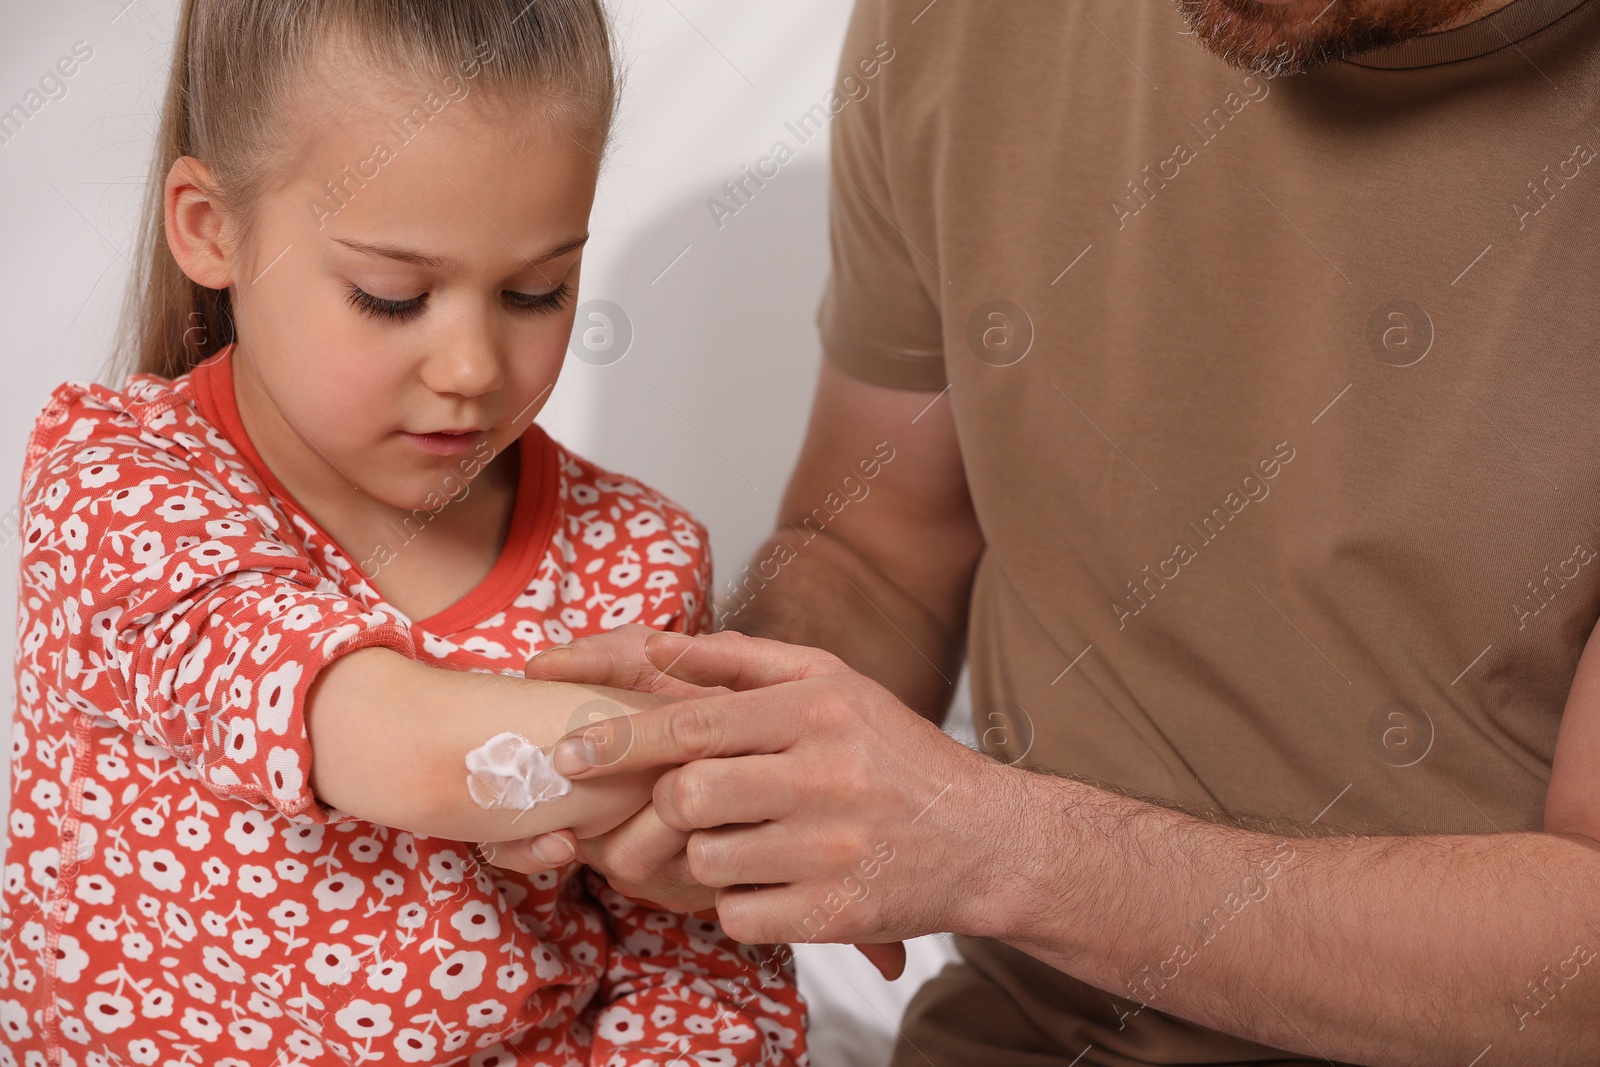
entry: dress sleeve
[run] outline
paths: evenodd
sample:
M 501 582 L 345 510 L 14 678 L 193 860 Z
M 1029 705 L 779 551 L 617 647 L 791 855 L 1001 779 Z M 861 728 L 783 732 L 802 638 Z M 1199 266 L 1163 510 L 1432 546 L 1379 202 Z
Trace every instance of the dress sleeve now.
M 280 533 L 279 520 L 240 468 L 203 462 L 203 445 L 191 435 L 182 435 L 194 448 L 180 449 L 138 425 L 112 427 L 103 422 L 93 431 L 45 450 L 32 448 L 25 478 L 20 595 L 56 607 L 18 638 L 44 684 L 81 713 L 102 716 L 191 763 L 203 783 L 218 794 L 306 822 L 343 821 L 352 817 L 320 802 L 310 788 L 311 753 L 305 711 L 307 691 L 321 669 L 341 654 L 377 644 L 416 657 L 407 621 L 386 609 L 371 610 L 348 596 Z
M 635 901 L 613 890 L 600 875 L 587 869 L 583 872 L 593 896 L 604 906 L 611 934 L 610 952 L 598 995 L 591 1063 L 597 1067 L 614 1067 L 681 1062 L 734 1067 L 807 1067 L 806 1010 L 796 984 L 790 953 L 782 946 L 741 945 L 728 937 L 714 919 L 663 911 Z

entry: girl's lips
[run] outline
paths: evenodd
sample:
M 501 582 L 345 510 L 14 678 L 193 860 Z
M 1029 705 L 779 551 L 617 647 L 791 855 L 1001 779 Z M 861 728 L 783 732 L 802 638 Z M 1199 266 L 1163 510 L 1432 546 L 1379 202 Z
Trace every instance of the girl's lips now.
M 437 455 L 456 455 L 470 448 L 483 436 L 482 432 L 473 432 L 456 434 L 444 433 L 417 434 L 401 431 L 400 435 L 421 450 Z

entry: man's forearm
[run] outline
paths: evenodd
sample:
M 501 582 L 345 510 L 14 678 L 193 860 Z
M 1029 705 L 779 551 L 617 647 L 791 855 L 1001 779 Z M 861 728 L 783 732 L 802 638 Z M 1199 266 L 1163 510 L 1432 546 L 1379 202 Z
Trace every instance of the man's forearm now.
M 719 628 L 737 630 L 748 635 L 825 649 L 893 692 L 903 703 L 936 722 L 944 721 L 960 670 L 964 645 L 964 619 L 955 625 L 944 623 L 842 541 L 825 531 L 807 542 L 779 532 L 758 550 L 756 560 L 788 559 L 769 580 L 752 565 L 741 589 L 718 604 Z
M 1006 941 L 1057 968 L 1122 997 L 1120 1012 L 1160 1011 L 1301 1054 L 1368 1064 L 1472 1064 L 1492 1045 L 1482 1064 L 1593 1064 L 1600 1039 L 1600 845 L 1583 837 L 1541 833 L 1400 837 L 1282 837 L 1213 823 L 1068 779 L 1007 770 L 1015 788 L 1001 804 L 1016 808 L 1009 823 L 1037 841 L 1012 839 L 997 862 L 997 886 L 971 924 L 974 932 Z

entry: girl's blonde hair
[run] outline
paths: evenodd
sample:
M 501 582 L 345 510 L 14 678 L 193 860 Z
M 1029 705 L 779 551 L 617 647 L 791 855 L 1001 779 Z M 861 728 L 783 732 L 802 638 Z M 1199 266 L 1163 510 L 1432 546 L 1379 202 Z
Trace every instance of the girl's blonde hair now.
M 135 271 L 124 302 L 118 351 L 111 364 L 115 383 L 131 370 L 173 379 L 234 340 L 229 291 L 201 287 L 184 274 L 166 245 L 163 184 L 175 160 L 190 155 L 210 167 L 215 201 L 237 225 L 240 246 L 247 245 L 261 200 L 291 180 L 307 148 L 308 116 L 338 112 L 347 101 L 353 72 L 339 69 L 338 57 L 353 58 L 370 70 L 394 75 L 395 98 L 439 86 L 469 70 L 472 96 L 512 125 L 550 118 L 569 123 L 597 153 L 609 139 L 618 93 L 614 41 L 600 0 L 184 0 L 141 223 Z

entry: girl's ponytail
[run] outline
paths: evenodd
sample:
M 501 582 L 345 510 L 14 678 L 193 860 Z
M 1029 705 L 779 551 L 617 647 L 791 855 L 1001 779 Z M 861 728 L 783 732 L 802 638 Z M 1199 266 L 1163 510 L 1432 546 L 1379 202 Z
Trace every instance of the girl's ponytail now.
M 600 153 L 608 140 L 618 95 L 614 40 L 599 0 L 224 0 L 184 0 L 140 225 L 135 266 L 122 311 L 118 347 L 111 363 L 114 385 L 131 371 L 177 378 L 235 339 L 229 292 L 202 287 L 185 276 L 166 244 L 163 186 L 174 161 L 189 155 L 208 165 L 214 182 L 213 201 L 237 223 L 236 239 L 246 247 L 261 198 L 290 181 L 305 146 L 305 117 L 336 109 L 349 95 L 351 71 L 318 61 L 334 39 L 375 74 L 394 77 L 396 86 L 434 86 L 469 69 L 475 99 L 514 121 L 548 119 L 574 124 Z
M 196 0 L 186 0 L 182 7 L 170 73 L 148 177 L 146 200 L 139 225 L 134 272 L 124 299 L 119 358 L 113 362 L 115 384 L 131 370 L 172 378 L 182 374 L 233 339 L 229 292 L 201 287 L 186 276 L 167 247 L 164 220 L 164 182 L 174 160 L 194 153 L 190 140 L 189 92 L 190 53 Z

